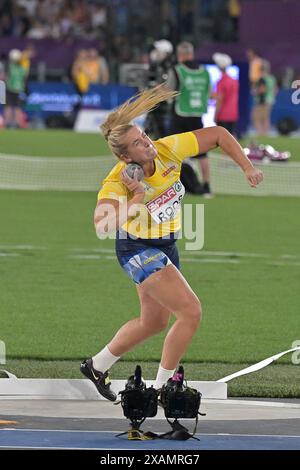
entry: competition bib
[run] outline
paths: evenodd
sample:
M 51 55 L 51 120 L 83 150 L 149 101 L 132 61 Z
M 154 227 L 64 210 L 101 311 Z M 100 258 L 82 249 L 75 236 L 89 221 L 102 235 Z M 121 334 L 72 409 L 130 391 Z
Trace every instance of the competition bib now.
M 161 194 L 147 203 L 145 205 L 149 213 L 156 223 L 160 223 L 168 221 L 174 219 L 180 209 L 181 201 L 185 193 L 185 189 L 183 185 L 179 179 L 173 185 L 168 188 Z

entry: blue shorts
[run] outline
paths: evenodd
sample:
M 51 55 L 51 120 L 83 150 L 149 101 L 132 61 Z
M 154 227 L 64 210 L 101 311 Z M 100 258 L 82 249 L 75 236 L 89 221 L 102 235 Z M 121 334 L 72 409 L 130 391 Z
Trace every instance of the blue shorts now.
M 116 255 L 121 266 L 130 277 L 136 284 L 140 284 L 153 273 L 158 271 L 168 265 L 173 264 L 180 270 L 178 251 L 176 245 L 176 233 L 168 235 L 170 236 L 156 239 L 144 239 L 131 237 L 128 233 L 122 231 L 117 233 L 116 244 Z

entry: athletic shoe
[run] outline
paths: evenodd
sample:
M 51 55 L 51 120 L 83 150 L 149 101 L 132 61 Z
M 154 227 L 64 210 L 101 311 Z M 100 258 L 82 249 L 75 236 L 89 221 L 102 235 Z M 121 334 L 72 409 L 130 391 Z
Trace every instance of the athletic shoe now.
M 203 190 L 202 188 L 203 193 L 202 194 L 204 198 L 213 198 L 214 196 L 211 190 L 209 183 L 205 182 L 207 183 L 203 183 Z
M 111 401 L 116 401 L 117 397 L 116 395 L 110 388 L 111 383 L 109 379 L 108 372 L 103 373 L 94 369 L 92 363 L 92 359 L 90 358 L 82 362 L 80 366 L 80 370 L 82 373 L 84 375 L 94 383 L 98 391 L 102 396 Z

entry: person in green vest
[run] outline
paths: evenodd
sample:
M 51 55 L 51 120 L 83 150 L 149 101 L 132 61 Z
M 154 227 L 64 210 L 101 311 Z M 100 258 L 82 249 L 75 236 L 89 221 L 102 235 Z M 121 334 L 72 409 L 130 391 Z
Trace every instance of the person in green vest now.
M 20 95 L 25 92 L 25 88 L 27 73 L 26 69 L 20 64 L 22 57 L 21 51 L 17 49 L 12 49 L 9 54 L 9 60 L 6 78 L 6 103 L 4 113 L 5 126 L 8 128 L 14 128 L 19 127 L 22 120 L 22 112 L 21 103 L 22 103 Z
M 169 71 L 166 86 L 172 90 L 177 90 L 179 93 L 174 102 L 171 118 L 171 133 L 175 134 L 192 131 L 198 128 L 203 128 L 202 115 L 206 113 L 211 92 L 210 76 L 204 66 L 196 64 L 194 60 L 194 48 L 192 44 L 186 41 L 179 44 L 176 51 L 177 55 L 177 65 Z M 203 182 L 203 195 L 210 198 L 212 195 L 210 184 L 210 175 L 208 158 L 206 152 L 198 156 Z

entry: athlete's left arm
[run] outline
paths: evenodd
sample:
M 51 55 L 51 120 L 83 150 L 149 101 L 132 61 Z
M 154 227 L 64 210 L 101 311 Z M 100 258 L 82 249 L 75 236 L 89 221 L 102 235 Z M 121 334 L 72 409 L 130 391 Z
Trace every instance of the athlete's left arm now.
M 195 130 L 193 132 L 197 139 L 199 148 L 199 153 L 205 153 L 210 150 L 219 147 L 239 165 L 244 172 L 249 183 L 252 187 L 256 187 L 263 179 L 263 174 L 261 170 L 255 168 L 252 163 L 245 154 L 242 148 L 235 138 L 224 128 L 220 126 L 216 126 L 207 128 Z

